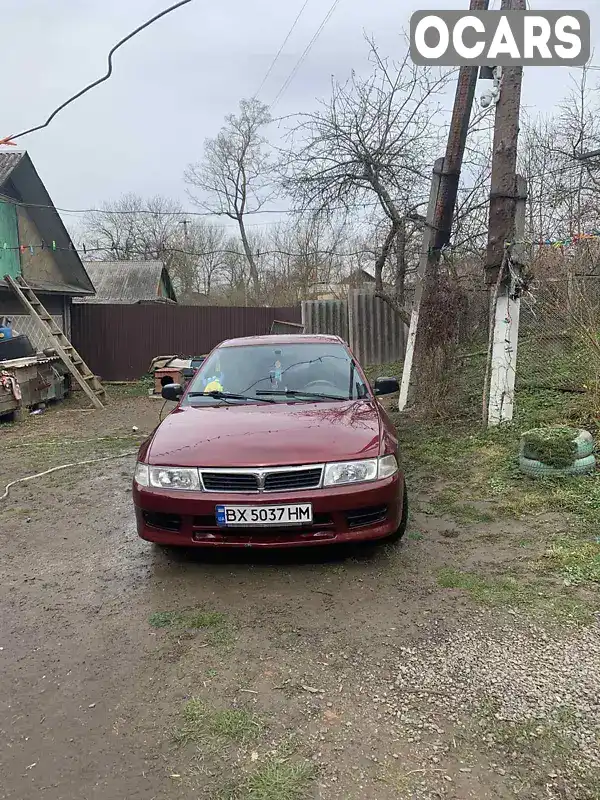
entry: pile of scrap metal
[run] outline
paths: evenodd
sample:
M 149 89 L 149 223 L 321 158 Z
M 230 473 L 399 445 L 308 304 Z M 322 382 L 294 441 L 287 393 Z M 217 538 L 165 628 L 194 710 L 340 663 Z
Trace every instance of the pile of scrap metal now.
M 170 356 L 160 356 L 153 359 L 149 369 L 149 373 L 153 378 L 153 386 L 149 393 L 152 397 L 162 397 L 162 387 L 173 382 L 185 386 L 193 376 L 207 356 L 205 355 L 188 358 L 184 358 L 174 355 Z
M 50 348 L 40 353 L 36 352 L 27 336 L 17 333 L 12 327 L 10 319 L 0 317 L 0 419 L 8 418 L 17 419 L 29 409 L 36 410 L 50 401 L 63 399 L 70 390 L 70 374 L 54 350 Z

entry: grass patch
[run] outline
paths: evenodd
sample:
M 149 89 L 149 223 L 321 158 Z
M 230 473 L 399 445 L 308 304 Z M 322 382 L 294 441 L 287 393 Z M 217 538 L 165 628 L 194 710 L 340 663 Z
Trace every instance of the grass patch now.
M 512 723 L 496 722 L 492 727 L 492 734 L 496 743 L 510 751 L 520 753 L 530 757 L 546 759 L 555 766 L 558 760 L 565 764 L 576 749 L 574 742 L 563 731 L 559 721 L 526 720 Z
M 494 607 L 525 608 L 531 611 L 554 617 L 557 621 L 579 625 L 590 624 L 595 620 L 591 609 L 575 597 L 550 591 L 542 585 L 523 582 L 511 576 L 487 577 L 471 572 L 463 572 L 451 569 L 442 569 L 438 575 L 438 585 L 442 588 L 461 590 L 467 592 L 474 601 L 486 606 Z
M 151 626 L 158 629 L 169 629 L 175 632 L 202 630 L 208 632 L 210 643 L 217 646 L 229 646 L 234 638 L 234 628 L 225 614 L 217 611 L 198 609 L 191 609 L 179 611 L 162 611 L 151 614 L 148 621 Z
M 245 800 L 288 800 L 304 800 L 309 797 L 312 783 L 316 775 L 316 769 L 314 765 L 305 761 L 294 763 L 275 758 L 267 761 L 250 776 L 245 794 Z
M 180 744 L 195 742 L 212 739 L 234 742 L 241 744 L 251 741 L 261 733 L 264 727 L 263 723 L 256 715 L 241 709 L 234 709 L 216 710 L 208 708 L 204 702 L 197 698 L 192 698 L 186 702 L 182 712 L 183 720 L 182 724 L 175 734 L 175 740 Z
M 474 600 L 486 605 L 501 605 L 518 606 L 530 603 L 530 593 L 525 585 L 513 578 L 507 577 L 493 579 L 484 577 L 475 573 L 458 571 L 447 568 L 440 571 L 438 575 L 438 583 L 440 587 L 467 591 Z
M 566 538 L 556 541 L 546 553 L 546 557 L 569 585 L 600 584 L 600 542 L 580 540 L 573 538 Z
M 556 468 L 563 469 L 571 465 L 577 455 L 577 449 L 576 438 L 578 434 L 577 430 L 564 426 L 553 427 L 536 429 L 523 433 L 522 438 L 526 456 Z
M 193 610 L 181 611 L 156 612 L 149 616 L 149 623 L 152 627 L 159 628 L 168 628 L 173 627 L 183 629 L 200 629 L 220 627 L 226 623 L 227 619 L 226 615 L 220 612 L 213 611 Z
M 493 514 L 481 511 L 471 504 L 460 502 L 459 497 L 460 496 L 457 490 L 445 490 L 430 500 L 428 504 L 431 511 L 438 514 L 452 517 L 454 520 L 467 524 L 493 522 L 495 518 Z
M 517 394 L 516 417 L 512 424 L 484 431 L 473 423 L 467 425 L 463 423 L 429 426 L 398 418 L 400 450 L 409 479 L 422 483 L 424 479 L 443 480 L 448 484 L 439 499 L 433 501 L 436 508 L 466 522 L 479 515 L 476 509 L 471 513 L 472 506 L 459 502 L 466 492 L 476 500 L 493 500 L 495 517 L 518 517 L 553 512 L 572 514 L 587 528 L 600 529 L 600 482 L 595 475 L 564 478 L 531 479 L 521 474 L 518 465 L 521 432 L 550 424 L 585 429 L 585 405 L 580 397 L 552 391 L 524 391 Z
M 123 383 L 120 382 L 115 384 L 105 383 L 105 385 L 110 397 L 118 398 L 139 397 L 148 397 L 150 388 L 153 388 L 154 382 L 151 377 L 145 377 L 139 380 Z

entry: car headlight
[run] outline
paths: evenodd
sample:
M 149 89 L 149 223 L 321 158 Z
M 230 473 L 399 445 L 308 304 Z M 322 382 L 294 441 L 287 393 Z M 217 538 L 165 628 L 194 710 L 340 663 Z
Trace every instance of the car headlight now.
M 171 467 L 160 467 L 137 463 L 134 478 L 138 485 L 159 488 L 182 490 L 200 490 L 201 486 L 198 469 L 193 468 Z
M 326 487 L 368 482 L 389 477 L 395 474 L 399 469 L 394 455 L 388 455 L 381 458 L 341 462 L 326 464 L 323 485 Z

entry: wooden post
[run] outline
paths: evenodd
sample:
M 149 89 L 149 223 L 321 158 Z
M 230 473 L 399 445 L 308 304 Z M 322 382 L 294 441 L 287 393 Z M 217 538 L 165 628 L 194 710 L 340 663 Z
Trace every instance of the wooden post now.
M 399 411 L 404 410 L 408 403 L 410 386 L 412 381 L 412 368 L 415 349 L 421 304 L 425 282 L 427 278 L 427 268 L 430 263 L 430 253 L 434 238 L 434 217 L 438 201 L 441 177 L 444 165 L 444 157 L 436 160 L 433 170 L 429 200 L 420 256 L 416 274 L 416 282 L 411 314 L 409 332 L 407 341 L 399 399 Z
M 487 421 L 488 426 L 495 426 L 513 420 L 520 310 L 520 295 L 514 294 L 515 284 L 510 271 L 520 278 L 526 248 L 524 244 L 527 189 L 527 183 L 525 177 L 517 176 L 516 183 L 515 244 L 511 243 L 508 253 L 510 257 L 510 270 L 508 266 L 499 284 L 495 307 L 491 309 L 494 319 Z
M 504 256 L 504 244 L 512 238 L 514 229 L 517 198 L 515 194 L 515 180 L 517 165 L 517 152 L 523 68 L 519 66 L 503 67 L 495 118 L 491 179 L 488 241 L 486 259 L 486 281 L 491 287 L 496 284 Z M 501 0 L 501 11 L 526 10 L 526 0 Z

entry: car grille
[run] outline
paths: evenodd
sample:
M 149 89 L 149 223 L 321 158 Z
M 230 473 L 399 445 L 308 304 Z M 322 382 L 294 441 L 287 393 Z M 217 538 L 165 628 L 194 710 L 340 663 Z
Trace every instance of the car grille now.
M 388 506 L 378 506 L 376 507 L 368 507 L 346 512 L 347 523 L 349 528 L 355 528 L 367 526 L 383 521 L 387 516 L 388 510 Z
M 237 493 L 278 492 L 319 488 L 321 483 L 323 468 L 322 466 L 294 469 L 276 469 L 262 473 L 262 487 L 259 475 L 250 471 L 238 470 L 229 472 L 201 471 L 203 484 L 207 492 Z
M 258 492 L 258 476 L 246 473 L 220 473 L 202 472 L 202 478 L 204 486 L 207 491 L 236 492 Z
M 271 492 L 290 490 L 316 488 L 320 485 L 322 473 L 322 467 L 302 470 L 274 472 L 266 474 L 264 482 L 264 491 Z

